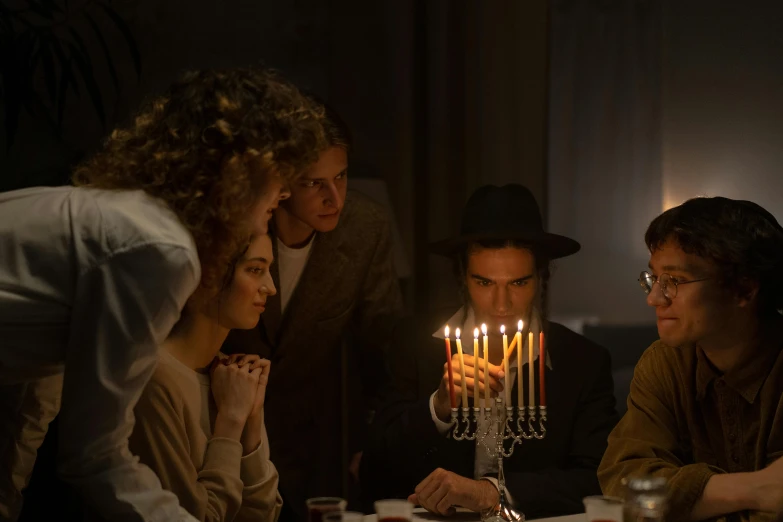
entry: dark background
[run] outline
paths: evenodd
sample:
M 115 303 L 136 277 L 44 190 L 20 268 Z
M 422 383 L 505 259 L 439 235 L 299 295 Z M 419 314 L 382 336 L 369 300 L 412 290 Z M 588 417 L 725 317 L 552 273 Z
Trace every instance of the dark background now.
M 352 127 L 355 138 L 350 177 L 383 181 L 398 234 L 398 263 L 409 308 L 417 313 L 454 302 L 455 294 L 447 264 L 427 254 L 426 244 L 455 232 L 462 205 L 472 190 L 485 183 L 521 182 L 531 188 L 538 199 L 551 231 L 572 236 L 584 244 L 581 254 L 559 262 L 552 283 L 551 316 L 602 341 L 615 351 L 618 368 L 630 364 L 654 335 L 653 320 L 635 280 L 648 261 L 642 238 L 648 221 L 663 210 L 697 194 L 752 199 L 783 218 L 783 65 L 783 3 L 775 1 L 740 2 L 725 0 L 319 0 L 116 0 L 109 3 L 126 23 L 139 51 L 141 70 L 139 76 L 122 31 L 90 0 L 69 0 L 66 14 L 35 19 L 35 24 L 56 24 L 65 39 L 72 28 L 82 35 L 105 109 L 106 125 L 101 125 L 86 85 L 66 99 L 61 132 L 54 132 L 45 119 L 22 112 L 12 147 L 0 147 L 0 189 L 67 182 L 70 166 L 96 148 L 111 127 L 124 122 L 142 99 L 161 90 L 184 69 L 254 64 L 270 65 L 332 103 Z M 90 12 L 101 31 L 119 82 L 115 88 L 101 41 L 83 15 Z M 1 0 L 5 9 L 25 9 L 30 0 Z M 46 93 L 46 73 L 40 66 L 33 87 Z M 65 5 L 65 0 L 37 1 Z M 9 137 L 3 127 L 0 144 Z

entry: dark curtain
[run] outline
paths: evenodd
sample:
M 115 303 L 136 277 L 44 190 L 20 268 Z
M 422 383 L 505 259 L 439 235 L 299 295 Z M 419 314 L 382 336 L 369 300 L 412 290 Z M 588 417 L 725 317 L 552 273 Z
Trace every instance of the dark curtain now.
M 558 262 L 559 270 L 553 279 L 551 304 L 553 316 L 577 318 L 595 317 L 602 322 L 621 323 L 652 322 L 652 317 L 635 280 L 647 263 L 648 254 L 642 239 L 648 223 L 662 210 L 661 133 L 661 4 L 657 0 L 581 1 L 551 2 L 549 152 L 549 223 L 551 230 L 574 237 L 582 243 L 583 249 L 578 255 Z
M 546 208 L 547 27 L 547 3 L 498 0 L 490 2 L 435 0 L 413 3 L 412 95 L 411 114 L 412 162 L 410 193 L 412 200 L 413 246 L 415 278 L 414 309 L 420 311 L 456 303 L 456 287 L 447 261 L 431 256 L 427 248 L 429 243 L 458 233 L 462 206 L 474 189 L 485 184 L 523 183 L 534 192 L 542 208 Z

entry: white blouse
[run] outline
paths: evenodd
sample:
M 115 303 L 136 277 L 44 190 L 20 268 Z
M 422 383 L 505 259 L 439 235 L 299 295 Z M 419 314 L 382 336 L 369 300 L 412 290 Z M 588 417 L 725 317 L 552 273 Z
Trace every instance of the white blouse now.
M 154 369 L 160 345 L 167 336 L 200 280 L 200 266 L 193 238 L 166 205 L 141 191 L 109 191 L 72 187 L 36 188 L 0 193 L 0 384 L 35 382 L 44 377 L 64 373 L 60 416 L 59 473 L 79 490 L 102 517 L 112 520 L 183 520 L 175 495 L 162 490 L 155 474 L 129 453 L 127 440 L 133 426 L 133 408 Z M 17 444 L 25 445 L 24 437 L 44 426 L 35 426 L 35 411 Z

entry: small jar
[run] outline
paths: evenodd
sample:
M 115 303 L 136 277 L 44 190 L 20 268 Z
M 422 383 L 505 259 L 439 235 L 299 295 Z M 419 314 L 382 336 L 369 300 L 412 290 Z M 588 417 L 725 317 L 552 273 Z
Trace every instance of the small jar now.
M 666 479 L 662 477 L 646 476 L 629 477 L 625 481 L 626 487 L 624 517 L 624 522 L 664 522 L 668 511 L 668 491 Z

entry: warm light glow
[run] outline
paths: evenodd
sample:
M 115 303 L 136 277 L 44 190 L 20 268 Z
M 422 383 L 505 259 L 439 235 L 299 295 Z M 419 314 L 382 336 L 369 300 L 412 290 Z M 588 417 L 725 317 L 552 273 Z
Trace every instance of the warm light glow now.
M 481 327 L 482 334 L 485 336 L 487 335 L 487 328 L 486 324 L 482 324 Z
M 523 322 L 524 321 L 520 320 L 518 322 L 518 330 L 521 331 L 522 331 L 523 327 Z
M 503 325 L 500 326 L 500 331 L 501 335 L 505 335 L 505 326 Z
M 708 190 L 682 197 L 682 195 L 675 195 L 670 193 L 666 193 L 663 198 L 662 209 L 663 212 L 680 205 L 690 199 L 698 197 L 710 197 L 717 194 L 727 195 L 727 196 L 732 197 L 730 188 L 726 187 L 719 187 L 711 186 Z
M 460 339 L 460 336 L 461 332 L 459 328 L 458 327 L 455 331 L 455 337 L 458 339 Z
M 449 336 L 450 330 L 448 324 L 445 328 L 444 333 L 445 337 L 448 338 Z
M 479 330 L 478 328 L 474 328 L 474 337 L 477 339 L 479 335 Z

